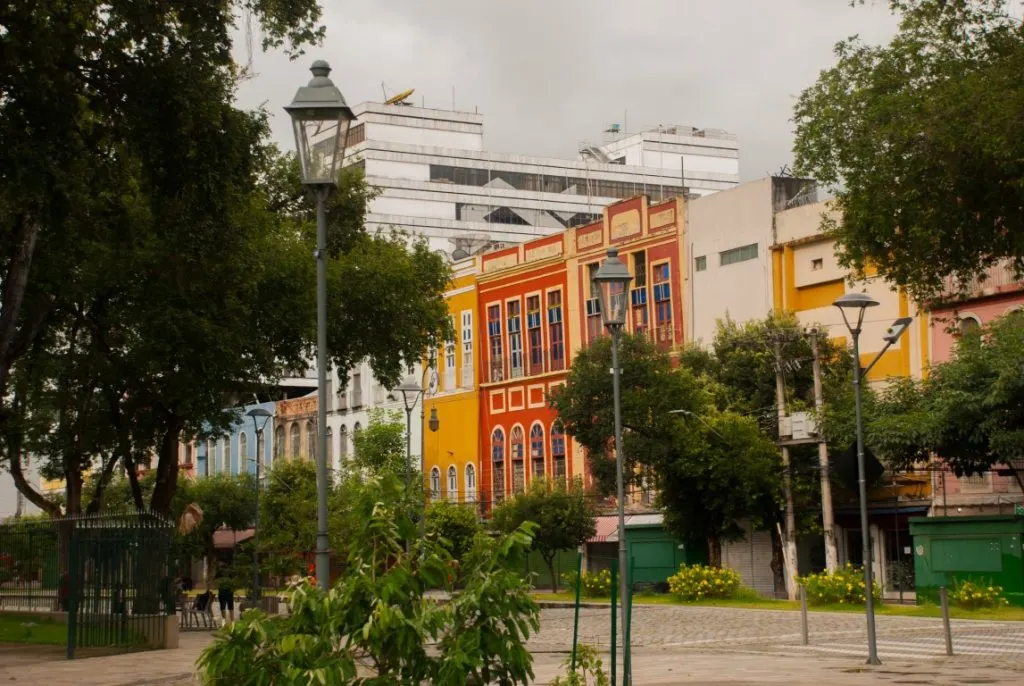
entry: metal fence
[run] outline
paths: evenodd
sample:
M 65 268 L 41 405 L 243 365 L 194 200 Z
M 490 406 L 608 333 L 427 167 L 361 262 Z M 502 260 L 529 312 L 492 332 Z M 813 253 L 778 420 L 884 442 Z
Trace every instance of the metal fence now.
M 171 571 L 169 563 L 174 527 L 159 516 L 142 513 L 27 521 L 0 526 L 0 611 L 53 612 L 66 619 L 68 628 L 67 655 L 71 660 L 82 647 L 126 650 L 164 646 L 167 617 L 175 612 Z

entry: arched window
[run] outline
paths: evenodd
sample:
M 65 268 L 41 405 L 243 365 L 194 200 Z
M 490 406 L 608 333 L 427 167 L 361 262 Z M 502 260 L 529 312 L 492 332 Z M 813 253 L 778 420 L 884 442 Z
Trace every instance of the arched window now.
M 326 431 L 326 457 L 328 469 L 333 469 L 333 431 L 329 426 Z
M 559 421 L 552 423 L 551 432 L 551 437 L 553 464 L 553 473 L 554 479 L 564 484 L 567 476 L 566 467 L 566 443 L 564 431 Z
M 362 431 L 362 427 L 360 422 L 355 422 L 352 433 L 353 451 L 354 454 L 358 454 L 358 442 Z
M 307 457 L 311 459 L 316 460 L 318 456 L 317 454 L 318 438 L 314 422 L 311 419 L 306 422 L 307 450 Z
M 290 425 L 289 431 L 291 447 L 290 448 L 290 457 L 294 459 L 300 455 L 301 445 L 299 423 L 295 422 Z
M 348 434 L 347 427 L 341 425 L 339 432 L 339 456 L 342 463 L 347 458 L 348 452 Z
M 274 459 L 281 459 L 285 457 L 285 432 L 283 424 L 275 427 L 275 440 Z
M 514 493 L 520 493 L 524 490 L 525 482 L 524 451 L 524 435 L 522 427 L 517 426 L 512 429 L 510 440 L 511 446 L 512 476 L 512 489 Z
M 979 320 L 972 315 L 962 316 L 958 321 L 958 327 L 960 335 L 963 335 L 971 333 L 981 328 L 981 324 Z
M 192 445 L 189 443 L 184 446 L 184 465 L 189 466 L 190 468 L 192 461 Z
M 239 449 L 238 464 L 237 468 L 231 471 L 236 474 L 248 471 L 248 467 L 244 466 L 248 464 L 248 458 L 247 435 L 243 432 L 239 434 Z
M 436 466 L 431 469 L 430 478 L 431 497 L 434 501 L 439 497 L 441 489 L 441 478 L 439 469 Z
M 465 470 L 465 494 L 467 502 L 476 502 L 476 477 L 474 465 L 471 463 L 466 465 Z
M 532 464 L 531 479 L 543 479 L 545 475 L 545 449 L 544 428 L 539 424 L 534 424 L 530 433 L 531 458 Z
M 504 468 L 505 450 L 505 436 L 501 427 L 498 427 L 493 430 L 491 438 L 492 472 L 492 497 L 495 503 L 500 502 L 504 499 L 505 491 L 505 472 Z
M 448 501 L 457 502 L 458 496 L 457 471 L 454 465 L 453 465 L 448 468 L 447 477 Z
M 225 435 L 223 438 L 223 442 L 220 463 L 220 468 L 223 473 L 230 473 L 230 463 L 231 443 L 231 439 L 230 435 Z

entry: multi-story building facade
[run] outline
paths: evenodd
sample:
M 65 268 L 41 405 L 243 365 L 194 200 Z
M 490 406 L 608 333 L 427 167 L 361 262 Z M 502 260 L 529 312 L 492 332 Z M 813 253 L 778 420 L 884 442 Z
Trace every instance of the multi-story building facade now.
M 273 401 L 247 405 L 238 410 L 237 417 L 227 433 L 221 436 L 180 442 L 179 447 L 179 469 L 189 476 L 198 477 L 222 474 L 255 473 L 255 460 L 259 457 L 262 461 L 262 470 L 269 469 L 272 464 L 273 454 L 272 432 L 273 420 L 268 420 L 261 438 L 257 436 L 253 421 L 246 413 L 256 408 L 275 414 L 276 405 Z
M 427 368 L 423 411 L 428 418 L 435 412 L 438 420 L 438 431 L 425 431 L 423 435 L 423 465 L 425 485 L 432 499 L 444 498 L 454 502 L 479 503 L 482 458 L 480 432 L 480 403 L 478 366 L 481 353 L 478 325 L 479 319 L 477 281 L 481 257 L 470 257 L 455 264 L 453 281 L 445 296 L 451 315 L 454 337 L 446 342 L 442 350 L 435 351 Z

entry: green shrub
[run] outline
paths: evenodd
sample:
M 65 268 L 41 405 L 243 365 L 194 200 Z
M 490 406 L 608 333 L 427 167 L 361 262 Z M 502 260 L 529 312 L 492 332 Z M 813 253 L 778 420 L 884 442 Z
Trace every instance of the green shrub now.
M 848 604 L 854 605 L 865 604 L 866 600 L 863 568 L 848 563 L 831 574 L 826 572 L 811 574 L 798 578 L 798 583 L 806 585 L 808 602 L 812 605 Z M 876 601 L 881 601 L 881 590 L 877 583 L 873 583 L 873 596 Z
M 582 585 L 581 592 L 583 596 L 588 598 L 605 597 L 610 596 L 612 583 L 611 582 L 611 575 L 609 569 L 605 569 L 592 573 L 583 572 L 582 576 Z M 563 574 L 563 579 L 571 592 L 575 591 L 577 580 L 577 573 L 574 571 Z
M 683 601 L 692 601 L 710 598 L 733 598 L 739 593 L 741 586 L 741 579 L 739 574 L 732 569 L 698 565 L 689 566 L 683 565 L 677 574 L 670 576 L 668 580 L 670 593 Z
M 970 610 L 986 608 L 998 608 L 1008 605 L 1008 600 L 1002 595 L 1003 587 L 967 580 L 955 582 L 953 590 L 949 597 L 950 601 L 957 607 Z

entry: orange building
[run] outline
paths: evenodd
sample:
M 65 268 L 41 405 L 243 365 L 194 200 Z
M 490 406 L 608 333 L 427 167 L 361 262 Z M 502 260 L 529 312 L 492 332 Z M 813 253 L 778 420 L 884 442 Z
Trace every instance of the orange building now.
M 681 267 L 684 263 L 684 202 L 680 197 L 652 206 L 644 195 L 613 204 L 604 210 L 602 221 L 483 255 L 478 279 L 480 360 L 481 491 L 485 503 L 494 503 L 527 487 L 536 478 L 560 479 L 569 476 L 587 476 L 585 456 L 563 432 L 547 400 L 550 392 L 564 383 L 575 352 L 605 333 L 601 321 L 597 289 L 592 280 L 610 245 L 616 246 L 635 277 L 631 287 L 631 317 L 626 330 L 646 333 L 670 351 L 684 342 Z

